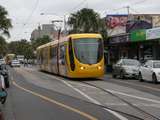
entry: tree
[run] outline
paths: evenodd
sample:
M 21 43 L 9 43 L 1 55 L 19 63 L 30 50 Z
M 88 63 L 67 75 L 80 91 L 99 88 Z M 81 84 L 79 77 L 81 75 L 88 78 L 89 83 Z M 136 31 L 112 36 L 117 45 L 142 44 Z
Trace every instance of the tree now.
M 68 23 L 71 29 L 71 31 L 69 32 L 74 33 L 98 33 L 102 31 L 104 32 L 104 29 L 105 25 L 101 18 L 100 19 L 100 15 L 98 13 L 94 12 L 94 10 L 92 9 L 84 8 L 79 11 L 75 13 L 74 14 L 73 12 L 69 18 Z
M 49 42 L 51 42 L 51 40 L 49 36 L 47 35 L 45 35 L 41 38 L 39 38 L 33 41 L 32 42 L 33 47 L 36 51 L 36 48 L 40 46 L 41 45 L 45 44 Z
M 3 57 L 7 52 L 7 43 L 3 37 L 1 35 L 0 38 L 0 57 Z
M 8 47 L 9 45 L 8 49 L 9 47 L 9 52 L 12 53 L 16 54 L 17 55 L 24 55 L 26 59 L 29 59 L 34 58 L 34 50 L 31 44 L 31 43 L 26 40 L 22 39 L 21 41 L 13 41 L 10 43 L 9 43 Z
M 8 15 L 8 13 L 5 9 L 5 8 L 0 5 L 0 31 L 2 36 L 3 34 L 9 37 L 10 36 L 9 29 L 10 28 L 12 27 L 11 20 L 7 17 Z

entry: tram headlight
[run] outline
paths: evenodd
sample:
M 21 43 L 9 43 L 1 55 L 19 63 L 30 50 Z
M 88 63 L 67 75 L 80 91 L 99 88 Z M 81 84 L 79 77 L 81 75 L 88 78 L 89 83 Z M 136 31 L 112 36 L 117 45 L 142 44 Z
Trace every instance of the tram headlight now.
M 99 71 L 102 67 L 100 66 L 98 66 Z
M 86 69 L 82 66 L 79 68 L 82 70 Z

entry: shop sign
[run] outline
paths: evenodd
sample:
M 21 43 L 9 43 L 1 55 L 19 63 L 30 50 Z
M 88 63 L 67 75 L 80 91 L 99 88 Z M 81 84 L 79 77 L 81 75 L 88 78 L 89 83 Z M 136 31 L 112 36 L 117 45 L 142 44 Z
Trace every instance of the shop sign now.
M 114 36 L 109 38 L 109 42 L 110 44 L 121 43 L 129 42 L 129 35 L 128 34 L 124 34 L 126 35 Z
M 142 29 L 138 30 L 136 30 L 132 32 L 131 31 L 130 38 L 132 42 L 142 41 L 146 40 L 146 30 Z
M 146 32 L 146 38 L 147 40 L 151 39 L 155 39 L 160 38 L 160 27 L 156 27 L 158 28 L 147 29 Z
M 107 15 L 106 18 L 106 24 L 109 37 L 110 36 L 116 35 L 124 33 L 126 33 L 126 24 L 128 20 L 128 15 L 118 14 L 110 14 L 112 15 Z

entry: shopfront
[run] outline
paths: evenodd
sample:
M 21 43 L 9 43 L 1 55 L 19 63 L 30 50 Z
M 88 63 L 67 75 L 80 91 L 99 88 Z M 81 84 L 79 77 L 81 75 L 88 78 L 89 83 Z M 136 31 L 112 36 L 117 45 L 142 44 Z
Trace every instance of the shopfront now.
M 105 44 L 108 48 L 108 54 L 109 58 L 107 63 L 110 64 L 114 64 L 118 59 L 123 58 L 128 58 L 129 54 L 130 45 L 129 34 L 122 34 L 117 36 L 113 36 L 109 38 L 108 39 L 108 43 L 107 45 Z
M 108 56 L 107 63 L 111 65 L 112 65 L 118 60 L 121 58 L 138 59 L 136 60 L 145 61 L 151 59 L 153 59 L 160 60 L 160 28 L 152 28 L 154 29 L 149 29 L 145 30 L 145 29 L 136 30 L 128 34 L 123 34 L 115 36 L 109 37 L 108 39 L 108 43 L 104 45 L 108 47 Z

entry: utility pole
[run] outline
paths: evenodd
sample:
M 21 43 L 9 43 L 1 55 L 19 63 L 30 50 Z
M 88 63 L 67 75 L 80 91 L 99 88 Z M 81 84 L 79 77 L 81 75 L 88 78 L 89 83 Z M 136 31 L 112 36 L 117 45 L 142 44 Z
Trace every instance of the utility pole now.
M 126 5 L 128 17 L 128 22 L 130 19 L 130 6 L 128 5 L 127 7 Z
M 130 6 L 126 6 L 127 10 L 127 13 L 129 17 L 130 11 Z
M 64 30 L 66 35 L 67 33 L 67 25 L 66 27 L 67 24 L 66 19 L 66 15 L 64 15 Z

